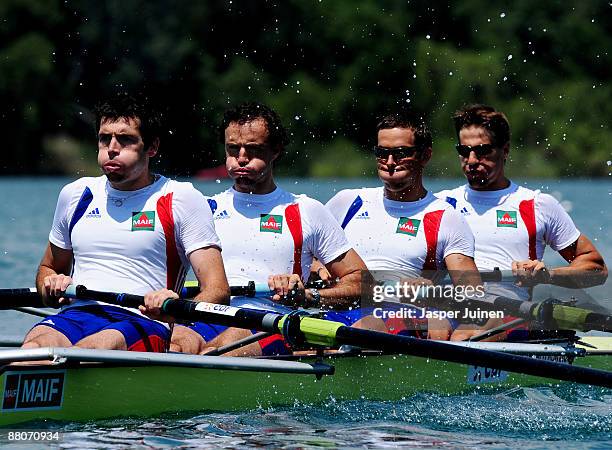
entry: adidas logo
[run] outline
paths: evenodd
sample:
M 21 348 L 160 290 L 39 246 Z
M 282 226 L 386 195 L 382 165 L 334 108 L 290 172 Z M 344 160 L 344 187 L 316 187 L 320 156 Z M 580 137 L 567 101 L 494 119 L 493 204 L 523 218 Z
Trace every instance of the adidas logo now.
M 215 220 L 220 219 L 229 219 L 230 216 L 226 210 L 223 210 L 218 214 L 214 216 L 214 218 Z
M 363 212 L 355 217 L 355 219 L 369 219 L 370 217 L 368 212 L 366 211 Z
M 89 212 L 86 216 L 86 218 L 100 218 L 101 216 L 101 215 L 98 208 L 95 208 Z
M 469 210 L 468 212 L 467 207 L 463 207 L 460 211 L 461 214 L 464 215 L 470 215 Z

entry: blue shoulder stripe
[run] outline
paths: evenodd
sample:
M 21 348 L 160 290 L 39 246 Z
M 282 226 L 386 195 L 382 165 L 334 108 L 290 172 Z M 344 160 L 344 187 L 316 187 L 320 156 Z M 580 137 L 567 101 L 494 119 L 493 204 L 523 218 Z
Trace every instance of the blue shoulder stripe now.
M 446 202 L 450 204 L 456 210 L 457 200 L 456 198 L 449 197 L 447 196 L 445 200 L 446 200 Z
M 207 201 L 211 210 L 213 215 L 216 211 L 218 207 L 217 202 L 213 199 L 208 198 Z
M 89 187 L 85 187 L 85 189 L 82 194 L 79 200 L 72 218 L 69 225 L 69 235 L 71 235 L 73 229 L 77 222 L 82 218 L 93 199 L 93 195 Z
M 355 215 L 361 207 L 363 205 L 363 201 L 359 195 L 358 195 L 351 205 L 347 212 L 345 217 L 341 225 L 342 228 L 344 229 Z

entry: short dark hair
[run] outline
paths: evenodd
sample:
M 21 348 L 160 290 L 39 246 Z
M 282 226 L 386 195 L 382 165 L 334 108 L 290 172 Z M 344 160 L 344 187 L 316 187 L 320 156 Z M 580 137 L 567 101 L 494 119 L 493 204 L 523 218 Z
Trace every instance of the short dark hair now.
M 121 93 L 106 99 L 98 103 L 94 108 L 96 131 L 97 133 L 103 119 L 107 119 L 114 121 L 121 119 L 139 119 L 140 123 L 139 130 L 142 137 L 145 149 L 148 149 L 155 139 L 160 139 L 162 132 L 162 117 L 158 110 L 154 108 L 148 99 L 144 96 L 132 95 Z
M 428 148 L 432 147 L 432 137 L 429 129 L 422 116 L 419 116 L 410 111 L 399 111 L 387 115 L 381 119 L 377 126 L 377 132 L 383 129 L 402 128 L 411 129 L 414 134 L 415 146 L 423 148 Z
M 230 123 L 234 122 L 240 125 L 259 119 L 263 119 L 266 124 L 268 135 L 268 141 L 271 147 L 281 146 L 281 153 L 290 142 L 286 129 L 284 127 L 278 114 L 267 105 L 255 102 L 245 102 L 225 111 L 219 130 L 219 138 L 221 143 L 225 143 L 225 131 Z
M 458 140 L 461 129 L 473 126 L 482 127 L 485 131 L 493 145 L 499 149 L 510 143 L 510 128 L 508 120 L 504 113 L 490 106 L 482 104 L 472 104 L 465 106 L 461 109 L 455 112 L 453 119 Z

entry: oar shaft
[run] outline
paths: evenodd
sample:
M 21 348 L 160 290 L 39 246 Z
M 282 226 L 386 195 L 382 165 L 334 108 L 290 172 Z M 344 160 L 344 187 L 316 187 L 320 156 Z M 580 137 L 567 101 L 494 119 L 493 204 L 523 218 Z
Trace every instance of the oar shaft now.
M 230 286 L 230 296 L 242 296 L 249 297 L 273 295 L 274 293 L 267 284 L 257 283 L 251 281 L 246 285 L 236 285 Z M 200 286 L 186 286 L 181 290 L 180 295 L 181 298 L 192 298 L 200 293 Z
M 40 296 L 37 292 L 35 288 L 18 288 L 16 289 L 0 289 L 0 309 L 10 309 L 18 307 L 45 307 Z
M 485 367 L 497 368 L 507 371 L 537 376 L 612 388 L 612 372 L 573 366 L 568 364 L 560 363 L 505 353 L 451 345 L 441 342 L 414 338 L 407 336 L 393 335 L 349 327 L 340 327 L 335 334 L 337 342 L 390 352 L 403 353 L 421 357 Z

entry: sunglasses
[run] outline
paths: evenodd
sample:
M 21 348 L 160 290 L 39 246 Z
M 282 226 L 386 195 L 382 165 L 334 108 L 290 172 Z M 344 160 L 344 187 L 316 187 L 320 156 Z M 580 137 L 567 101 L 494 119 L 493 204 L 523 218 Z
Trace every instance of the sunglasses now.
M 108 147 L 112 140 L 113 135 L 121 147 L 125 147 L 131 145 L 139 143 L 141 137 L 127 134 L 117 134 L 113 133 L 113 134 L 102 133 L 98 135 L 99 143 L 103 145 L 104 147 Z
M 495 148 L 492 144 L 481 144 L 473 146 L 457 144 L 456 149 L 459 155 L 465 158 L 469 158 L 470 154 L 472 151 L 476 154 L 477 158 L 481 158 L 485 156 L 490 155 Z
M 404 159 L 412 157 L 416 154 L 422 151 L 422 147 L 412 146 L 386 147 L 378 146 L 374 146 L 374 152 L 377 159 L 382 160 L 387 160 L 389 155 L 393 156 L 394 161 L 398 161 Z

